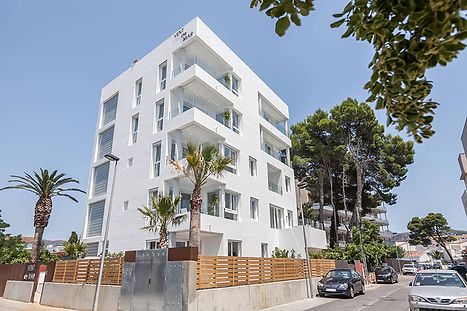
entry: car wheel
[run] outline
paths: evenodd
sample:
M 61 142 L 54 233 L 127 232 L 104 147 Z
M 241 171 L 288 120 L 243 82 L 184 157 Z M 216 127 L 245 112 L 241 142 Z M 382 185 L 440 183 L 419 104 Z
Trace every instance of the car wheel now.
M 349 289 L 349 291 L 347 295 L 349 299 L 350 297 L 352 300 L 355 296 L 355 293 L 352 285 Z
M 325 297 L 325 295 L 326 294 L 322 293 L 317 294 L 320 296 L 318 297 Z

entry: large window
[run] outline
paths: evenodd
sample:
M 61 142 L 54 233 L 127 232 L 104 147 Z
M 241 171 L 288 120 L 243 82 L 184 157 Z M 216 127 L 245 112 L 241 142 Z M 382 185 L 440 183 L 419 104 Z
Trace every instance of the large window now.
M 289 227 L 293 227 L 293 211 L 289 210 L 287 210 L 287 223 Z
M 290 192 L 291 190 L 290 178 L 286 176 L 285 179 L 285 188 L 286 192 Z
M 164 90 L 166 88 L 167 78 L 167 62 L 163 62 L 159 67 L 159 75 L 160 87 L 160 91 Z
M 160 175 L 161 163 L 161 142 L 159 142 L 153 145 L 153 155 L 152 153 L 153 159 L 153 177 L 157 177 Z
M 283 229 L 284 225 L 284 209 L 273 205 L 270 205 L 270 224 L 271 228 L 278 229 Z
M 261 243 L 261 257 L 266 258 L 268 257 L 268 244 L 266 243 Z
M 240 131 L 240 116 L 237 112 L 233 111 L 232 112 L 232 129 L 234 132 L 238 134 Z
M 252 198 L 250 198 L 250 218 L 256 220 L 258 220 L 258 199 Z
M 114 128 L 112 125 L 112 127 L 99 134 L 98 153 L 98 159 L 102 158 L 107 154 L 111 153 L 112 149 L 113 140 L 114 132 Z
M 233 75 L 232 76 L 232 92 L 237 95 L 238 95 L 239 83 L 239 79 Z
M 190 206 L 191 194 L 189 193 L 181 192 L 180 195 L 180 202 L 179 213 L 185 213 L 189 211 L 190 210 Z
M 142 82 L 142 78 L 135 83 L 135 106 L 139 105 L 141 103 L 142 89 L 143 85 Z
M 93 186 L 93 195 L 95 196 L 103 194 L 105 194 L 107 189 L 109 170 L 110 166 L 109 162 L 107 162 L 97 167 L 94 169 Z
M 137 114 L 132 117 L 131 128 L 131 134 L 130 141 L 131 139 L 131 144 L 133 144 L 137 142 L 138 131 L 139 125 L 139 114 Z
M 237 172 L 237 158 L 238 153 L 230 147 L 228 146 L 224 146 L 224 156 L 232 159 L 231 163 L 226 167 L 226 170 L 234 174 L 238 173 Z
M 88 210 L 88 214 L 87 233 L 86 235 L 88 238 L 93 237 L 100 236 L 102 232 L 103 219 L 104 213 L 105 204 L 105 200 L 103 200 L 98 202 L 90 204 Z
M 228 256 L 241 256 L 241 241 L 228 240 Z
M 224 216 L 226 219 L 237 220 L 238 212 L 239 195 L 228 192 L 225 192 L 225 201 Z
M 160 100 L 160 101 L 156 103 L 156 131 L 158 132 L 163 130 L 164 112 L 164 100 Z
M 109 123 L 115 120 L 116 116 L 117 107 L 118 101 L 118 94 L 117 94 L 112 97 L 103 103 L 102 120 L 102 126 L 104 126 Z
M 255 159 L 251 157 L 249 159 L 249 167 L 250 175 L 252 176 L 256 176 L 257 174 L 257 163 L 256 159 Z
M 97 257 L 98 255 L 98 251 L 99 243 L 97 242 L 93 242 L 95 243 L 87 243 L 87 251 L 86 249 L 87 256 L 93 257 Z

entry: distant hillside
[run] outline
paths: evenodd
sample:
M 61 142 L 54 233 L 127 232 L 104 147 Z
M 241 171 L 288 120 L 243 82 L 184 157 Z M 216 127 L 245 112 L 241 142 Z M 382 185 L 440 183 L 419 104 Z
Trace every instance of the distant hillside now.
M 397 242 L 408 241 L 409 239 L 409 232 L 401 232 L 403 233 L 398 233 L 395 235 L 394 236 L 394 240 Z M 467 231 L 461 230 L 452 230 L 452 235 L 456 236 L 461 235 L 466 235 L 467 233 Z

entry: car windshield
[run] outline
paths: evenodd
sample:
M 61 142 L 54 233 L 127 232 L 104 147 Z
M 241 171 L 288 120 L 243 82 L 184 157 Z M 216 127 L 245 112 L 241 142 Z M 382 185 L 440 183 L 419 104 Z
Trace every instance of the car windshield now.
M 412 268 L 415 266 L 412 264 L 406 264 L 402 267 L 407 268 Z
M 326 277 L 331 278 L 351 278 L 351 274 L 349 270 L 332 270 L 327 273 Z
M 378 267 L 380 268 L 376 268 L 375 272 L 380 273 L 390 273 L 391 271 L 392 270 L 388 267 Z
M 419 273 L 416 277 L 413 283 L 413 286 L 438 286 L 459 287 L 467 287 L 462 281 L 457 274 L 453 273 Z

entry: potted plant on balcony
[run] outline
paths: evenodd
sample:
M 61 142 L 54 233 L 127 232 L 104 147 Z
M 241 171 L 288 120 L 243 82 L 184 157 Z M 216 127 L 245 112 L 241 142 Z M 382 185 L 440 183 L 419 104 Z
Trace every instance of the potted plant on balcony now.
M 211 198 L 211 202 L 208 206 L 208 214 L 214 216 L 218 216 L 218 212 L 219 198 L 217 194 L 213 194 Z
M 223 80 L 224 78 L 224 85 L 228 88 L 230 89 L 231 79 L 229 74 L 225 74 Z

